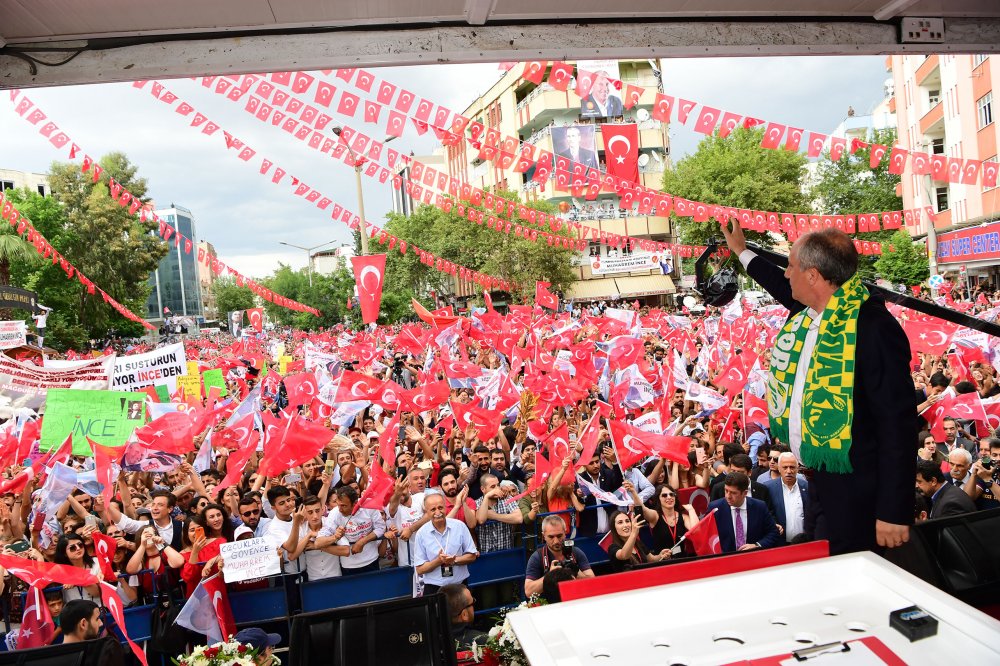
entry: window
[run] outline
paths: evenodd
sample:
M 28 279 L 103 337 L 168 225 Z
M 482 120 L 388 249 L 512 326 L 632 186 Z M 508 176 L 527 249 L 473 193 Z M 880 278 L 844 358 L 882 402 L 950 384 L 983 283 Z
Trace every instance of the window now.
M 992 112 L 992 92 L 989 92 L 977 101 L 977 114 L 979 123 L 978 128 L 981 129 L 993 123 Z
M 931 153 L 937 155 L 941 155 L 945 153 L 944 142 L 944 137 L 940 138 L 935 138 L 931 140 Z
M 8 190 L 14 189 L 15 186 L 13 181 L 4 180 L 0 180 L 0 192 Z
M 46 194 L 44 185 L 38 185 L 37 188 L 38 194 L 42 196 L 45 196 Z
M 980 65 L 988 58 L 988 54 L 975 54 L 971 57 L 973 57 L 973 67 L 974 69 Z
M 948 192 L 948 187 L 939 187 L 935 189 L 936 212 L 940 212 L 949 209 Z
M 930 109 L 937 105 L 940 101 L 940 89 L 928 89 L 928 109 Z

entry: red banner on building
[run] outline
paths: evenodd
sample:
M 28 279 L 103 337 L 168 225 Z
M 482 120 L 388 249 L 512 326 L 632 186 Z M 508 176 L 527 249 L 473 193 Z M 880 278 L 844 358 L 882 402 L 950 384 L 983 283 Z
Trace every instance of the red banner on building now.
M 638 155 L 639 141 L 637 124 L 605 124 L 600 127 L 604 145 L 606 169 L 607 173 L 630 182 L 638 182 Z

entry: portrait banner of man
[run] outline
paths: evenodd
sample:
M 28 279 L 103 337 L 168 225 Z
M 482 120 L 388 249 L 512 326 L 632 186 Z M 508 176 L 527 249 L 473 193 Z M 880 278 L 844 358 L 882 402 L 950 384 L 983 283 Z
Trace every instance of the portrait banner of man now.
M 622 116 L 624 112 L 620 91 L 616 89 L 613 82 L 620 79 L 618 62 L 614 60 L 585 60 L 577 62 L 578 76 L 578 92 L 586 94 L 581 94 L 581 118 L 612 118 Z M 586 79 L 587 89 L 580 87 L 581 79 Z
M 575 165 L 579 171 L 581 165 L 585 168 L 598 168 L 598 163 L 596 150 L 595 127 L 591 125 L 572 125 L 563 127 L 553 127 L 551 131 L 553 143 L 557 158 L 557 167 L 573 173 Z M 560 157 L 571 161 L 568 165 L 560 164 Z

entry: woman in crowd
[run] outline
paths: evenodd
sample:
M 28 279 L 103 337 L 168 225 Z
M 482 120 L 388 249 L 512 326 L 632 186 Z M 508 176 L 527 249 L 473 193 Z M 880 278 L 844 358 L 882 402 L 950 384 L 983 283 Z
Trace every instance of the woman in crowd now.
M 609 562 L 612 571 L 616 573 L 629 569 L 637 565 L 649 562 L 658 561 L 664 558 L 659 555 L 649 553 L 639 538 L 639 531 L 644 522 L 631 512 L 614 511 L 609 518 L 612 540 L 608 548 Z
M 235 530 L 223 505 L 210 503 L 201 514 L 190 518 L 185 523 L 183 534 L 186 538 L 185 547 L 181 554 L 185 557 L 181 575 L 187 586 L 188 597 L 201 579 L 210 575 L 218 570 L 220 547 L 223 543 L 236 541 L 234 535 Z
M 669 484 L 658 484 L 648 504 L 636 503 L 642 507 L 643 516 L 650 527 L 652 537 L 651 552 L 663 559 L 671 557 L 671 550 L 685 534 L 689 530 L 699 521 L 690 506 L 684 507 L 683 513 L 678 510 L 677 492 Z
M 928 431 L 921 431 L 918 435 L 918 448 L 917 455 L 918 459 L 934 461 L 940 465 L 948 460 L 947 455 L 939 447 L 933 435 Z
M 94 557 L 87 553 L 85 541 L 82 536 L 74 533 L 65 533 L 59 540 L 56 547 L 55 563 L 87 570 L 99 578 L 103 578 L 100 565 Z M 95 584 L 88 586 L 64 586 L 63 591 L 63 598 L 65 602 L 77 599 L 95 600 L 100 603 L 101 595 L 99 585 Z M 108 582 L 114 583 L 117 581 L 109 580 Z
M 138 584 L 145 596 L 151 596 L 156 589 L 152 578 L 156 577 L 157 585 L 169 585 L 168 570 L 179 568 L 183 563 L 183 557 L 160 537 L 152 526 L 148 526 L 139 531 L 136 536 L 136 548 L 126 566 L 126 574 L 139 575 Z

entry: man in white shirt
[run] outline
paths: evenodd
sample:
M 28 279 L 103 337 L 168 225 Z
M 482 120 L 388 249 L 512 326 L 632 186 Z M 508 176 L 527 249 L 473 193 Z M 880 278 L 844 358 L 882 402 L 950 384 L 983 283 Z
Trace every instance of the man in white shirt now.
M 356 490 L 349 486 L 342 486 L 336 490 L 337 510 L 332 512 L 327 516 L 315 542 L 317 548 L 323 548 L 340 543 L 345 537 L 349 545 L 349 554 L 341 557 L 341 569 L 344 576 L 379 571 L 379 541 L 383 538 L 385 531 L 385 523 L 380 510 L 362 508 L 356 509 L 358 494 Z
M 341 557 L 349 555 L 350 548 L 346 537 L 336 544 L 322 548 L 315 547 L 318 536 L 323 527 L 324 509 L 322 501 L 316 496 L 310 495 L 305 498 L 300 509 L 303 516 L 304 525 L 298 538 L 292 558 L 297 559 L 311 581 L 342 575 Z
M 424 503 L 424 513 L 431 516 L 430 522 L 419 529 L 414 537 L 413 562 L 417 573 L 423 577 L 423 595 L 435 594 L 444 584 L 464 582 L 469 576 L 468 566 L 478 558 L 478 552 L 469 529 L 464 522 L 446 517 L 445 497 L 439 493 L 425 494 Z
M 399 566 L 409 566 L 411 562 L 410 554 L 412 537 L 424 524 L 430 520 L 430 516 L 424 513 L 422 503 L 424 495 L 424 491 L 419 492 L 420 503 L 416 499 L 417 495 L 412 492 L 413 484 L 411 474 L 423 478 L 423 470 L 413 469 L 408 477 L 399 479 L 388 504 L 386 513 L 388 529 L 385 536 L 395 542 Z
M 804 532 L 804 524 L 806 509 L 809 500 L 807 480 L 798 474 L 799 464 L 793 453 L 783 451 L 778 459 L 779 478 L 768 481 L 764 484 L 770 493 L 778 530 L 784 537 L 787 543 Z
M 176 498 L 170 491 L 160 490 L 152 492 L 149 506 L 149 511 L 153 526 L 163 541 L 179 551 L 182 547 L 181 542 L 181 525 L 178 521 L 174 521 L 171 516 L 171 510 L 176 503 Z M 114 524 L 120 529 L 129 534 L 136 534 L 151 523 L 145 520 L 137 520 L 123 514 L 114 503 L 107 503 L 103 517 L 106 524 Z
M 287 574 L 296 574 L 301 572 L 300 562 L 290 556 L 295 553 L 302 526 L 303 516 L 294 517 L 295 513 L 295 498 L 285 486 L 277 485 L 271 487 L 267 492 L 267 497 L 275 513 L 274 518 L 268 523 L 263 536 L 272 547 L 276 549 L 283 562 L 283 572 Z

